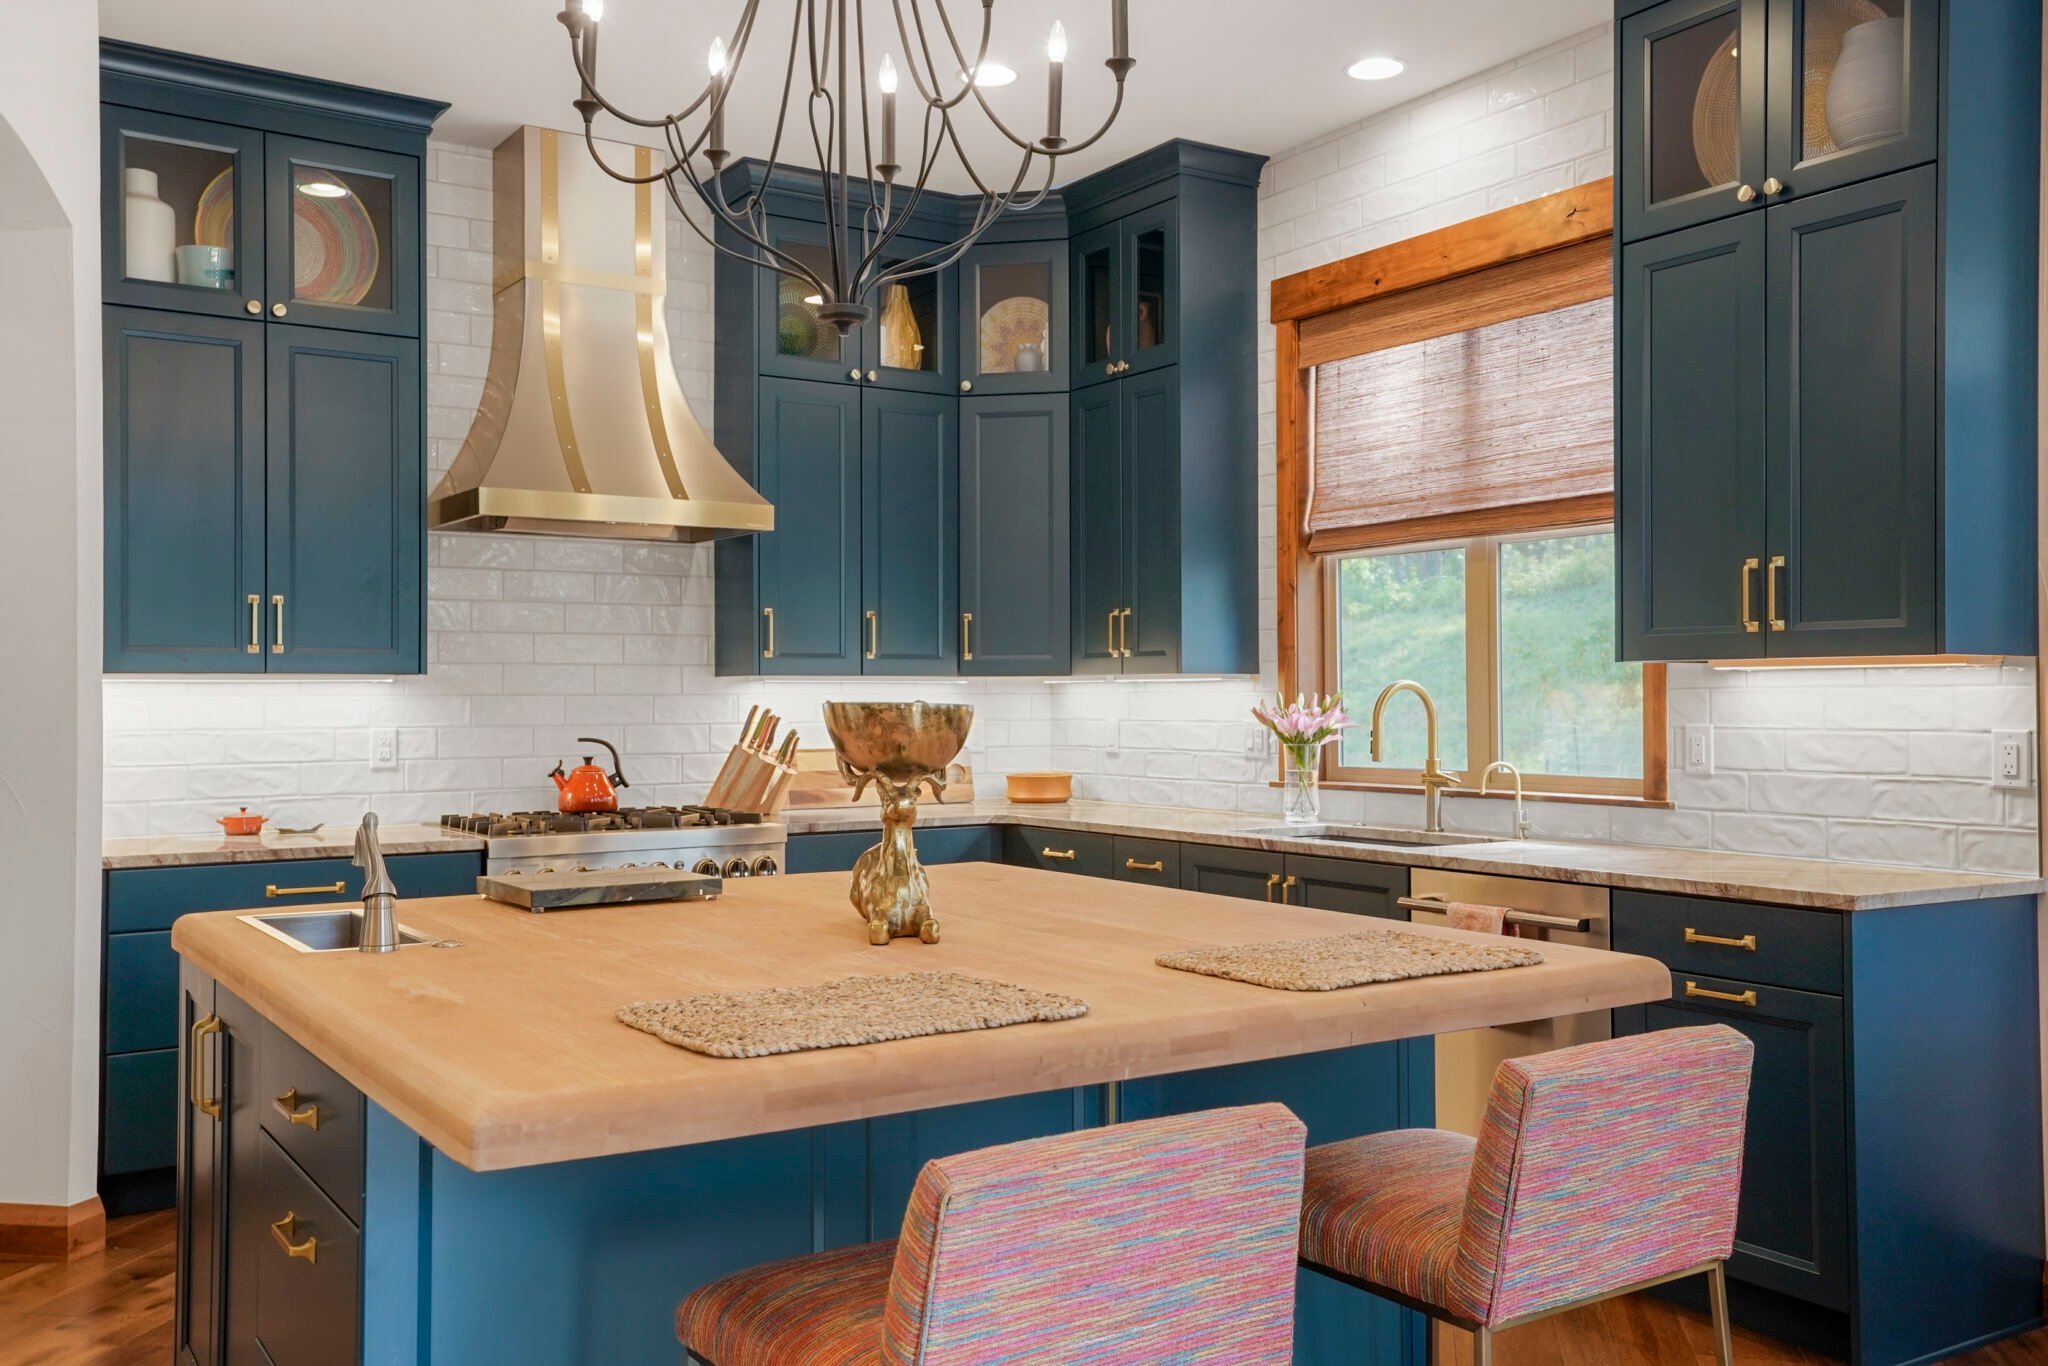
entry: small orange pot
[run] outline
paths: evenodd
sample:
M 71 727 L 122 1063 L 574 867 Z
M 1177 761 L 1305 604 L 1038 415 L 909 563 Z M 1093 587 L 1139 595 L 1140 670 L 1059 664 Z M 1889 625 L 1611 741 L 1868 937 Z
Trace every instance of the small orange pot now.
M 216 818 L 228 836 L 253 836 L 259 834 L 267 820 L 266 816 L 250 814 L 245 806 L 236 814 Z

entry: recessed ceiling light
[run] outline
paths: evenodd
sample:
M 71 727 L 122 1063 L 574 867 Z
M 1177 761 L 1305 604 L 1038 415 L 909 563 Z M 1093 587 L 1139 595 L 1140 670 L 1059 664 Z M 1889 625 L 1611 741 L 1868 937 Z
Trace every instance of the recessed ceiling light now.
M 329 180 L 313 180 L 300 183 L 297 187 L 300 192 L 310 196 L 324 198 L 340 198 L 348 195 L 349 191 L 343 184 Z
M 1017 81 L 1017 74 L 1013 69 L 994 61 L 985 61 L 977 70 L 973 79 L 975 84 L 984 88 L 991 88 L 1009 85 Z M 959 78 L 964 81 L 970 79 L 968 72 L 959 72 Z
M 1354 79 L 1364 81 L 1382 80 L 1397 76 L 1405 70 L 1405 63 L 1396 58 L 1384 56 L 1373 56 L 1361 59 L 1347 67 L 1347 74 Z

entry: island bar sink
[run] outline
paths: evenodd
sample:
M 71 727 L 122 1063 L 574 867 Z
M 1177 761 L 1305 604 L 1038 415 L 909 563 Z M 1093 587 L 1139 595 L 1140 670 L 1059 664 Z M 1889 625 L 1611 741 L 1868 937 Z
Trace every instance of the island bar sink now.
M 331 909 L 241 915 L 241 920 L 259 930 L 285 942 L 298 951 L 307 953 L 356 951 L 361 943 L 363 916 L 359 909 Z M 399 929 L 400 948 L 438 943 L 436 939 L 400 925 Z
M 1406 828 L 1318 824 L 1294 825 L 1281 824 L 1250 827 L 1239 833 L 1258 837 L 1309 839 L 1380 846 L 1411 847 L 1478 844 L 1496 842 L 1500 837 L 1492 835 L 1428 831 Z

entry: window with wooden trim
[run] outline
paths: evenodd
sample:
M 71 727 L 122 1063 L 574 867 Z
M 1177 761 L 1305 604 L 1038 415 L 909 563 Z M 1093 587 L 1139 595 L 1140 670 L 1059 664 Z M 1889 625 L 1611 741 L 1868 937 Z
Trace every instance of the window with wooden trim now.
M 1613 326 L 1605 184 L 1483 218 L 1275 283 L 1273 316 L 1279 329 L 1282 685 L 1342 692 L 1361 722 L 1386 683 L 1412 677 L 1433 693 L 1439 717 L 1439 760 L 1475 790 L 1481 770 L 1497 759 L 1515 763 L 1531 792 L 1597 799 L 1665 799 L 1663 668 L 1615 663 L 1613 517 Z M 1382 762 L 1372 762 L 1364 726 L 1324 752 L 1325 777 L 1375 786 L 1412 786 L 1424 760 L 1424 714 L 1412 699 L 1401 698 L 1388 710 Z

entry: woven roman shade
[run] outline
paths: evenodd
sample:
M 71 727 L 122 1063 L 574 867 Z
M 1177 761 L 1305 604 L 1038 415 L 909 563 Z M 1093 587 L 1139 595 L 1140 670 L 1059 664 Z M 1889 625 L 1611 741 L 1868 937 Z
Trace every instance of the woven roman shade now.
M 1608 246 L 1602 240 L 1351 306 L 1302 324 L 1302 359 L 1313 366 L 1308 550 L 1313 554 L 1601 522 L 1613 515 L 1613 323 Z

